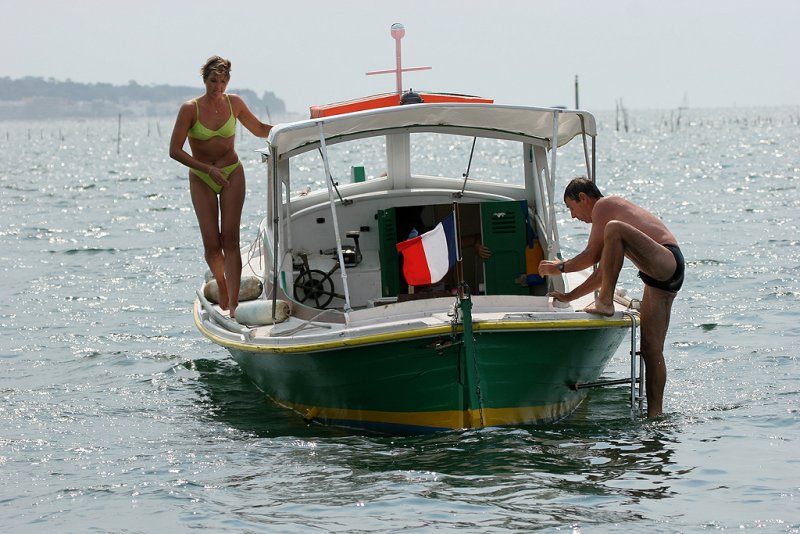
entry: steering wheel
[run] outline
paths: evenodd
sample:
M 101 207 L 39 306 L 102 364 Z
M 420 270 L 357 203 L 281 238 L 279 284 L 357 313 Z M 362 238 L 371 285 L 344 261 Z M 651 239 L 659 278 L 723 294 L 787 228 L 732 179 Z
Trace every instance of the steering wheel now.
M 328 273 L 315 269 L 305 270 L 296 278 L 294 284 L 294 296 L 297 301 L 303 303 L 310 299 L 315 303 L 314 307 L 321 309 L 327 307 L 336 295 L 334 292 L 334 284 Z

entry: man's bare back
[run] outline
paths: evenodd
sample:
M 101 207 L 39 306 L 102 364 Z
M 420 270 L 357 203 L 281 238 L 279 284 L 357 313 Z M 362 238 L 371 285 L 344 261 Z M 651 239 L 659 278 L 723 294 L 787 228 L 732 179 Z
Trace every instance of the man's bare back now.
M 616 220 L 629 224 L 649 237 L 659 244 L 664 245 L 669 244 L 676 245 L 677 241 L 674 235 L 659 218 L 643 208 L 618 196 L 606 196 L 597 200 L 592 211 L 592 228 L 589 241 L 596 233 L 601 241 L 607 223 L 612 220 Z

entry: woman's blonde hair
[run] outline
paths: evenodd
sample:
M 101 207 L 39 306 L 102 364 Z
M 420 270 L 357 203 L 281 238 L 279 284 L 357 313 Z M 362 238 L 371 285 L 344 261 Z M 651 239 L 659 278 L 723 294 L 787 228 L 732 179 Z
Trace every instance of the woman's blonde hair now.
M 231 61 L 216 55 L 209 58 L 201 68 L 201 74 L 205 82 L 211 74 L 215 73 L 229 77 L 231 70 Z

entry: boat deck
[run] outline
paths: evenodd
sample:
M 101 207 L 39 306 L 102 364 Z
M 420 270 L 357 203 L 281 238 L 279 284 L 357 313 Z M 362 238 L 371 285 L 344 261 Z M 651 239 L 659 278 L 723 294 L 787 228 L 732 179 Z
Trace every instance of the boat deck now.
M 327 320 L 325 315 L 336 314 L 341 315 L 341 310 L 320 310 L 319 314 L 311 319 L 303 319 L 290 315 L 286 320 L 273 325 L 243 326 L 228 318 L 228 313 L 214 304 L 212 313 L 198 300 L 196 304 L 195 317 L 199 327 L 219 343 L 229 346 L 244 342 L 251 349 L 261 346 L 274 350 L 284 347 L 288 351 L 299 343 L 305 348 L 318 345 L 330 349 L 332 344 L 339 344 L 343 347 L 355 344 L 380 342 L 384 336 L 386 343 L 407 337 L 444 335 L 461 328 L 454 319 L 458 300 L 452 296 L 380 304 L 350 311 L 345 322 Z M 630 323 L 622 312 L 628 309 L 626 298 L 619 298 L 615 305 L 617 310 L 613 317 L 603 317 L 583 312 L 582 308 L 592 303 L 592 294 L 568 304 L 554 303 L 553 298 L 537 296 L 492 296 L 476 295 L 472 297 L 472 318 L 474 331 L 504 330 L 581 328 L 608 326 L 612 323 Z M 579 284 L 583 278 L 583 273 L 569 273 L 568 277 L 570 284 Z

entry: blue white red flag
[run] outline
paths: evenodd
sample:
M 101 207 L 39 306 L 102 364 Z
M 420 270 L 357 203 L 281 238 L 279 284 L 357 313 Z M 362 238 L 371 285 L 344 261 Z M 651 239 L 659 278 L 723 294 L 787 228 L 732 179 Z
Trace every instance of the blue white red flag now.
M 455 221 L 455 213 L 451 213 L 432 230 L 416 237 L 397 244 L 397 249 L 403 256 L 403 273 L 408 284 L 414 286 L 428 285 L 439 282 L 455 264 L 457 260 Z

